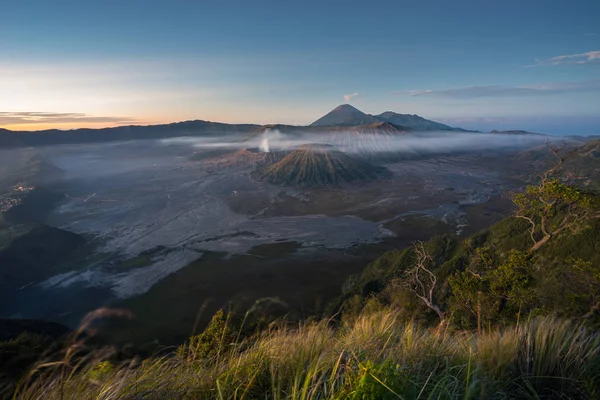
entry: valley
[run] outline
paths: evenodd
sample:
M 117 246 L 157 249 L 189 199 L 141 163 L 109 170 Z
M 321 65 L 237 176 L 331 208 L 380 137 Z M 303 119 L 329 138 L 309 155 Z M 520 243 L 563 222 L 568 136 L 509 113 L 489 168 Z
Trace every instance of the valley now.
M 377 152 L 364 145 L 364 137 L 355 143 L 361 151 L 344 153 L 332 147 L 299 145 L 298 150 L 287 147 L 289 140 L 269 134 L 257 138 L 271 138 L 271 152 L 262 152 L 250 142 L 216 146 L 190 139 L 129 141 L 98 144 L 45 146 L 36 148 L 35 153 L 58 173 L 45 179 L 43 189 L 53 193 L 53 207 L 37 222 L 73 235 L 78 245 L 67 244 L 71 256 L 54 261 L 59 266 L 35 272 L 21 269 L 18 288 L 2 311 L 4 316 L 48 319 L 74 326 L 86 311 L 105 305 L 133 309 L 134 319 L 115 330 L 121 340 L 174 342 L 189 335 L 194 325 L 202 327 L 218 308 L 232 308 L 244 313 L 258 301 L 266 314 L 303 316 L 321 314 L 349 275 L 356 273 L 385 250 L 411 245 L 414 240 L 424 240 L 441 233 L 467 234 L 505 216 L 511 209 L 504 201 L 489 218 L 470 210 L 523 184 L 516 176 L 520 165 L 505 168 L 505 158 L 524 145 L 481 153 L 470 150 L 424 154 L 422 149 L 403 160 L 402 151 L 394 152 L 400 157 L 377 162 Z M 174 316 L 168 331 L 149 328 L 157 317 L 162 321 Z M 281 179 L 264 179 L 264 172 L 271 168 Z M 341 133 L 319 139 L 339 143 Z M 294 143 L 316 139 L 292 136 Z M 344 139 L 347 145 L 355 136 L 350 132 Z M 416 141 L 401 134 L 402 140 Z
M 132 310 L 133 320 L 116 324 L 109 341 L 178 343 L 196 329 L 201 329 L 219 307 L 270 318 L 283 315 L 298 320 L 325 312 L 330 301 L 338 296 L 345 280 L 387 250 L 410 246 L 413 242 L 446 233 L 461 236 L 472 234 L 507 216 L 513 209 L 507 193 L 524 185 L 524 177 L 543 167 L 538 151 L 546 139 L 539 135 L 507 135 L 464 132 L 447 126 L 446 131 L 417 131 L 375 119 L 349 106 L 341 106 L 309 127 L 268 126 L 250 133 L 225 131 L 220 135 L 191 136 L 31 147 L 3 150 L 11 161 L 4 171 L 5 203 L 9 209 L 3 215 L 1 260 L 11 267 L 4 267 L 4 302 L 0 310 L 3 317 L 47 319 L 76 327 L 84 313 L 104 305 Z M 417 117 L 406 118 L 420 128 L 427 128 Z M 336 126 L 320 126 L 331 120 L 347 121 Z

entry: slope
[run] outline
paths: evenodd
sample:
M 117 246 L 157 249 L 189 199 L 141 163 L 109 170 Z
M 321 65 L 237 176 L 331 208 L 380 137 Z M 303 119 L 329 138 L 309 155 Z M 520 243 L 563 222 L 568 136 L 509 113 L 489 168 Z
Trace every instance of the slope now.
M 343 184 L 348 182 L 373 180 L 386 175 L 386 170 L 355 159 L 327 145 L 313 144 L 301 146 L 289 154 L 279 162 L 263 168 L 259 172 L 261 179 L 276 185 L 305 186 Z

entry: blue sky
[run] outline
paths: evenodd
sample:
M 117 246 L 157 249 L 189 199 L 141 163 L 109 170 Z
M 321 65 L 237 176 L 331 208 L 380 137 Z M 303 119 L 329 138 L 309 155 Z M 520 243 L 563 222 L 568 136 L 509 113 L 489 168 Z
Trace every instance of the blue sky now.
M 262 123 L 309 123 L 339 104 L 348 102 L 370 114 L 389 110 L 420 115 L 459 126 L 478 129 L 531 129 L 549 133 L 584 134 L 600 133 L 600 1 L 521 0 L 517 1 L 456 0 L 386 1 L 203 1 L 197 0 L 2 1 L 0 11 L 0 126 L 16 129 L 68 128 L 157 123 L 192 119 Z

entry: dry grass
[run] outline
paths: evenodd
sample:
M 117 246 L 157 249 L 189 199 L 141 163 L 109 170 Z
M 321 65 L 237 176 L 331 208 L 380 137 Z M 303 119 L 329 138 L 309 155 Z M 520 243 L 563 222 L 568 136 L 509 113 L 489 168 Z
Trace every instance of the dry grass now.
M 195 356 L 194 347 L 165 356 L 114 365 L 104 361 L 98 353 L 82 358 L 75 357 L 72 352 L 57 362 L 41 364 L 19 385 L 13 399 L 276 399 L 471 399 L 556 398 L 591 399 L 600 397 L 600 340 L 598 334 L 581 325 L 550 318 L 536 319 L 514 327 L 483 334 L 438 332 L 398 321 L 392 309 L 361 316 L 350 325 L 332 329 L 327 321 L 303 324 L 292 328 L 284 326 L 272 328 L 256 337 L 229 343 L 208 359 Z

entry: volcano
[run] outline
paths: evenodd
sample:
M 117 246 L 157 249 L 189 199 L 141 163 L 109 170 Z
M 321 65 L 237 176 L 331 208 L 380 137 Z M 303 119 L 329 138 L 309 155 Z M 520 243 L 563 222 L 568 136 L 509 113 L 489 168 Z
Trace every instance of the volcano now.
M 298 147 L 280 161 L 274 164 L 259 169 L 260 179 L 276 185 L 293 186 L 304 186 L 337 185 L 351 182 L 375 180 L 389 175 L 389 171 L 384 168 L 374 166 L 367 162 L 355 159 L 329 145 L 317 144 L 311 144 Z
M 344 104 L 337 107 L 311 124 L 310 127 L 350 126 L 369 125 L 381 123 L 390 123 L 405 130 L 418 131 L 465 131 L 464 129 L 452 127 L 441 123 L 426 119 L 414 114 L 401 114 L 389 111 L 376 115 L 367 114 L 348 104 Z
M 363 112 L 348 104 L 344 104 L 339 106 L 310 125 L 313 126 L 353 126 L 373 124 L 383 121 L 371 115 L 363 113 Z

